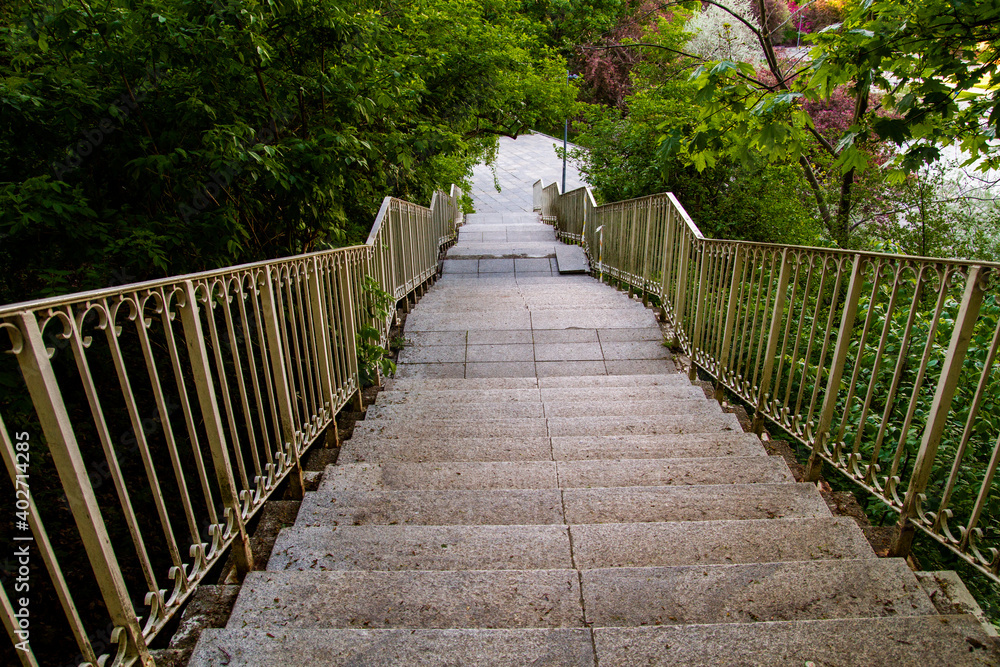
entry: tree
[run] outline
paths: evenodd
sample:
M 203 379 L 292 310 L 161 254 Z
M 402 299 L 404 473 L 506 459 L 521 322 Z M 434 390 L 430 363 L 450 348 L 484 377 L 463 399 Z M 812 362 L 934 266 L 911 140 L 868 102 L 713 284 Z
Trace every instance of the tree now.
M 0 259 L 7 270 L 0 277 L 0 303 L 333 247 L 363 239 L 384 194 L 427 202 L 435 188 L 464 178 L 501 135 L 517 136 L 543 119 L 562 118 L 571 109 L 573 92 L 565 81 L 565 61 L 537 41 L 543 27 L 522 15 L 515 0 L 420 0 L 386 1 L 298 0 L 111 0 L 103 3 L 23 1 L 5 5 L 0 16 Z

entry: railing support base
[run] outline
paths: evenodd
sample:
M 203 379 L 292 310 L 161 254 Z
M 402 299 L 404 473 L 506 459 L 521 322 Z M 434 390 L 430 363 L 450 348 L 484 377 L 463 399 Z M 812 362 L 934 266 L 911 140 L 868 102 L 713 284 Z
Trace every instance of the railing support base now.
M 821 478 L 823 471 L 823 459 L 814 454 L 811 454 L 806 467 L 803 481 L 808 482 L 817 482 Z
M 905 558 L 909 556 L 912 548 L 912 543 L 915 536 L 915 528 L 909 520 L 905 519 L 901 519 L 889 550 L 889 556 L 894 557 Z
M 356 411 L 364 413 L 365 409 L 364 402 L 361 389 L 359 388 L 355 393 L 352 399 L 354 406 Z
M 336 418 L 335 417 L 326 430 L 324 441 L 324 448 L 339 448 L 341 444 Z

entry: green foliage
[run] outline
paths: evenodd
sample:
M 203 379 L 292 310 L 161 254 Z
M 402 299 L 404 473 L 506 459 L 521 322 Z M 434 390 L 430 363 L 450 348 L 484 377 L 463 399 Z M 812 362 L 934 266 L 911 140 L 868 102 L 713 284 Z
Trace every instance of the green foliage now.
M 376 385 L 380 376 L 393 376 L 397 367 L 390 357 L 390 351 L 382 346 L 383 332 L 394 312 L 395 302 L 392 295 L 381 289 L 377 281 L 370 276 L 366 276 L 362 288 L 362 301 L 364 305 L 362 323 L 356 336 L 358 367 L 361 384 L 365 387 Z
M 16 2 L 3 7 L 0 23 L 0 258 L 7 270 L 0 279 L 0 303 L 333 247 L 363 240 L 385 194 L 428 203 L 435 188 L 463 181 L 500 135 L 515 135 L 538 123 L 566 116 L 574 93 L 565 82 L 565 63 L 535 39 L 541 27 L 518 12 L 513 1 L 431 0 L 295 1 L 112 0 L 100 4 Z

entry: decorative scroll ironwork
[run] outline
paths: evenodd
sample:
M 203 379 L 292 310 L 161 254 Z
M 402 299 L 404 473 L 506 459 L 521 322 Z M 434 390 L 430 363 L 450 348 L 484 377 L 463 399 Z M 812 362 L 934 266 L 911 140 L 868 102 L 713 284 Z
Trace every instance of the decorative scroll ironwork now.
M 581 242 L 590 257 L 593 272 L 658 303 L 673 326 L 677 341 L 696 365 L 754 409 L 756 429 L 767 419 L 811 450 L 808 477 L 817 478 L 824 461 L 901 515 L 894 553 L 907 553 L 914 531 L 919 529 L 995 580 L 1000 582 L 1000 512 L 996 474 L 1000 458 L 1000 292 L 996 278 L 1000 265 L 819 248 L 792 247 L 705 238 L 674 196 L 663 194 L 598 206 L 586 187 L 561 194 L 557 185 L 534 185 L 534 208 L 553 222 L 561 236 Z
M 231 550 L 239 577 L 253 566 L 246 525 L 284 479 L 301 493 L 301 458 L 360 389 L 355 331 L 362 325 L 376 327 L 385 345 L 392 319 L 374 322 L 365 306 L 367 278 L 399 301 L 436 274 L 440 249 L 457 238 L 460 191 L 434 194 L 430 209 L 386 197 L 365 245 L 67 296 L 0 307 L 0 377 L 6 388 L 0 403 L 0 451 L 11 482 L 1 492 L 13 498 L 19 486 L 30 487 L 23 528 L 38 563 L 31 568 L 33 600 L 49 595 L 65 615 L 65 636 L 74 638 L 79 652 L 74 664 L 150 664 L 148 644 L 179 610 L 199 582 Z M 0 617 L 15 644 L 19 643 L 14 581 L 4 580 L 0 589 Z M 74 661 L 73 656 L 44 655 L 31 651 L 17 651 L 23 665 Z M 15 433 L 27 438 L 30 457 L 25 459 Z

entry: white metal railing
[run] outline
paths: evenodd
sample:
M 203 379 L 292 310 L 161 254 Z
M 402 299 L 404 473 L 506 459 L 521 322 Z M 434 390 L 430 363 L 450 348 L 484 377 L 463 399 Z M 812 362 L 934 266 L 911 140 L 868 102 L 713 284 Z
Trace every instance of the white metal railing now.
M 148 644 L 230 546 L 240 577 L 254 566 L 246 525 L 281 481 L 289 477 L 293 492 L 302 492 L 301 457 L 360 389 L 355 335 L 361 326 L 376 326 L 384 344 L 390 322 L 373 318 L 363 280 L 368 276 L 398 301 L 436 275 L 440 247 L 454 239 L 460 218 L 457 188 L 448 194 L 436 193 L 429 208 L 386 197 L 366 244 L 137 284 L 0 307 L 0 346 L 11 355 L 0 358 L 0 380 L 8 384 L 0 404 L 0 452 L 12 483 L 2 492 L 10 505 L 10 554 L 0 554 L 9 573 L 0 589 L 0 615 L 22 664 L 97 664 L 111 655 L 109 664 L 150 664 Z M 44 637 L 73 636 L 80 655 L 54 656 Z
M 765 418 L 811 449 L 807 478 L 818 479 L 824 460 L 899 513 L 899 530 L 892 552 L 906 555 L 918 528 L 996 581 L 1000 581 L 1000 488 L 995 477 L 1000 457 L 1000 265 L 843 250 L 706 239 L 672 194 L 661 194 L 598 206 L 586 187 L 561 195 L 556 184 L 534 186 L 535 209 L 554 220 L 561 237 L 581 242 L 591 257 L 592 271 L 660 303 L 694 369 L 698 366 L 755 409 L 754 428 L 759 431 Z

